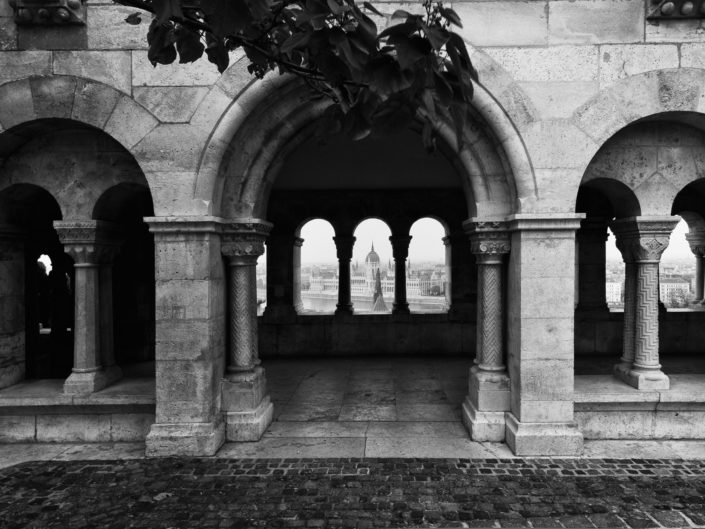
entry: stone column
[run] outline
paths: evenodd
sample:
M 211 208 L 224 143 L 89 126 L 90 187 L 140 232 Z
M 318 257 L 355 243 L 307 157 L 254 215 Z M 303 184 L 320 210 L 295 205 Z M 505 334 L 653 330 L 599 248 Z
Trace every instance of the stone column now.
M 226 286 L 223 260 L 220 249 L 220 235 L 224 221 L 216 217 L 153 217 L 144 219 L 154 236 L 155 250 L 156 418 L 146 439 L 146 455 L 151 456 L 212 456 L 224 442 L 225 430 L 221 405 L 221 385 L 225 363 L 226 321 Z
M 471 438 L 476 441 L 505 441 L 505 412 L 510 410 L 510 384 L 504 363 L 505 324 L 504 299 L 504 257 L 510 252 L 510 243 L 507 223 L 500 222 L 486 222 L 473 220 L 463 224 L 471 240 L 471 249 L 476 258 L 478 272 L 476 364 L 470 369 L 469 390 L 463 406 L 463 421 L 470 433 Z
M 408 256 L 409 245 L 411 240 L 411 236 L 390 236 L 389 239 L 392 243 L 393 255 L 395 263 L 395 285 L 394 300 L 392 314 L 410 314 L 407 298 L 406 281 L 406 260 Z
M 605 246 L 608 236 L 607 228 L 608 224 L 606 219 L 600 218 L 586 218 L 581 223 L 581 227 L 576 233 L 578 252 L 578 299 L 577 310 L 583 312 L 604 312 L 609 311 L 606 300 L 606 261 Z
M 624 257 L 625 263 L 633 263 L 633 270 L 627 270 L 632 278 L 629 284 L 625 283 L 625 310 L 624 339 L 625 349 L 620 363 L 615 368 L 614 373 L 619 378 L 637 389 L 666 389 L 670 387 L 669 379 L 661 370 L 659 359 L 659 282 L 658 278 L 660 257 L 668 245 L 670 234 L 679 221 L 671 217 L 632 217 L 613 221 L 611 227 L 617 238 L 617 245 Z M 633 363 L 629 366 L 632 353 L 628 337 L 633 331 Z M 627 302 L 633 307 L 633 315 L 627 312 Z M 630 321 L 633 317 L 633 329 Z
M 338 301 L 335 315 L 353 315 L 353 306 L 351 298 L 351 277 L 350 268 L 353 252 L 353 248 L 356 238 L 348 235 L 333 236 L 336 247 L 339 264 L 339 274 Z
M 25 270 L 25 233 L 11 225 L 0 225 L 0 283 L 2 290 L 0 290 L 0 389 L 10 386 L 24 379 L 27 368 L 25 354 L 26 341 L 25 302 L 25 273 L 35 273 L 35 270 Z
M 271 229 L 272 224 L 256 219 L 247 219 L 229 224 L 224 228 L 221 250 L 228 263 L 228 335 L 229 339 L 226 374 L 222 384 L 222 403 L 226 421 L 226 439 L 230 441 L 258 441 L 271 423 L 273 416 L 273 406 L 267 393 L 265 371 L 259 364 L 258 349 L 256 282 L 256 266 L 258 257 L 264 253 L 264 242 Z
M 445 261 L 446 281 L 444 293 L 445 301 L 445 310 L 450 311 L 452 307 L 452 244 L 450 236 L 442 237 L 442 241 L 445 247 Z
M 74 291 L 74 365 L 71 374 L 64 383 L 64 393 L 74 395 L 92 393 L 106 387 L 121 377 L 121 371 L 114 363 L 112 343 L 108 346 L 107 341 L 112 339 L 112 308 L 107 309 L 104 297 L 112 304 L 112 285 L 105 282 L 111 275 L 105 276 L 101 285 L 101 269 L 104 263 L 112 262 L 119 249 L 120 244 L 118 227 L 111 223 L 94 220 L 69 221 L 54 221 L 54 227 L 66 253 L 73 259 L 75 272 Z M 108 311 L 106 318 L 101 315 L 101 309 Z M 111 362 L 108 366 L 104 361 Z
M 301 293 L 301 249 L 304 242 L 304 239 L 300 237 L 295 237 L 293 243 L 293 302 L 294 310 L 298 313 L 303 312 L 303 305 Z
M 686 235 L 686 239 L 688 240 L 691 250 L 695 256 L 696 267 L 695 274 L 695 292 L 694 303 L 705 303 L 705 233 L 701 232 L 694 232 L 692 231 Z
M 511 250 L 508 267 L 507 308 L 507 361 L 510 380 L 510 411 L 506 413 L 506 443 L 518 455 L 579 455 L 582 451 L 583 437 L 574 420 L 573 398 L 574 386 L 574 327 L 575 235 L 583 214 L 516 214 L 509 218 L 509 229 L 511 233 Z

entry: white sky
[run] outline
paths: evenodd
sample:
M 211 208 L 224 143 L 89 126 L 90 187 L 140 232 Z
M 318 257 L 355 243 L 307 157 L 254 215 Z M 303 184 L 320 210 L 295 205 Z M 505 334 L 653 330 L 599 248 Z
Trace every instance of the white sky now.
M 681 220 L 671 234 L 669 245 L 662 255 L 661 260 L 662 263 L 677 260 L 695 258 L 684 235 L 689 231 L 685 221 Z M 609 231 L 610 236 L 606 244 L 606 257 L 608 261 L 622 261 L 622 256 L 616 246 L 614 235 Z
M 443 263 L 445 259 L 445 248 L 441 239 L 446 235 L 444 229 L 438 221 L 428 218 L 416 220 L 410 231 L 412 238 L 409 251 L 409 259 L 413 262 L 436 262 Z M 302 264 L 323 263 L 333 263 L 337 262 L 335 245 L 332 239 L 334 231 L 331 225 L 326 221 L 319 219 L 314 219 L 306 224 L 301 231 L 301 236 L 304 240 L 301 257 Z M 380 257 L 381 263 L 386 264 L 389 260 L 393 260 L 391 244 L 389 240 L 391 232 L 387 224 L 378 219 L 368 219 L 359 224 L 354 233 L 356 240 L 353 252 L 353 263 L 363 264 L 373 242 L 376 251 Z

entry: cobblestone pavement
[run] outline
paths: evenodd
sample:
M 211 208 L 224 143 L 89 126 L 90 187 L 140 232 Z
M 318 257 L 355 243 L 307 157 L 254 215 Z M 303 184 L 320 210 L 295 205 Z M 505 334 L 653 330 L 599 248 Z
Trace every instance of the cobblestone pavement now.
M 114 528 L 133 527 L 156 528 L 284 527 L 329 528 L 424 527 L 682 527 L 705 526 L 705 461 L 641 459 L 445 459 L 265 459 L 253 460 L 177 458 L 112 461 L 50 461 L 23 463 L 0 471 L 0 525 L 3 529 L 41 527 L 82 528 Z

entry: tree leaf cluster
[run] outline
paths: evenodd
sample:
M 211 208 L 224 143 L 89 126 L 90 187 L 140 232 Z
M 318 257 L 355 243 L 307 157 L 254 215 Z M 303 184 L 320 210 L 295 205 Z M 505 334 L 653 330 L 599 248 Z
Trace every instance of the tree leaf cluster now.
M 148 57 L 152 64 L 188 63 L 203 59 L 212 62 L 221 73 L 229 66 L 229 52 L 242 48 L 249 59 L 249 72 L 260 79 L 270 71 L 293 74 L 307 82 L 313 97 L 328 98 L 333 104 L 327 108 L 323 121 L 326 132 L 344 132 L 357 139 L 376 133 L 385 134 L 405 129 L 419 116 L 424 120 L 424 141 L 429 148 L 434 142 L 434 122 L 439 119 L 452 120 L 460 141 L 477 76 L 463 40 L 452 28 L 463 26 L 457 13 L 439 1 L 424 0 L 418 14 L 400 10 L 385 15 L 369 2 L 357 3 L 353 0 L 114 0 L 118 3 L 153 13 L 148 33 Z M 138 12 L 127 17 L 127 23 L 139 24 L 141 20 Z M 374 18 L 388 26 L 380 32 Z

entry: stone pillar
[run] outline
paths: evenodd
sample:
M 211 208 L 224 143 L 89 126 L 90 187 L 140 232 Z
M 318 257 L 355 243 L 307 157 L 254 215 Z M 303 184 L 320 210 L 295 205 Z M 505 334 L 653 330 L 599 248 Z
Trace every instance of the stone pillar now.
M 301 313 L 303 310 L 303 305 L 301 293 L 301 249 L 305 239 L 299 237 L 295 237 L 293 243 L 293 303 L 294 309 L 297 313 Z
M 295 268 L 295 260 L 296 252 L 301 249 L 295 245 L 296 238 L 293 234 L 293 228 L 289 226 L 276 226 L 267 238 L 267 303 L 263 316 L 266 321 L 278 323 L 292 323 L 296 321 L 295 303 L 297 274 Z
M 0 389 L 10 386 L 24 379 L 26 371 L 25 344 L 26 335 L 25 326 L 25 273 L 34 273 L 34 270 L 25 270 L 25 246 L 24 241 L 25 235 L 21 230 L 9 225 L 0 225 L 0 288 L 0 353 Z
M 695 292 L 694 303 L 705 303 L 705 233 L 701 232 L 694 232 L 692 231 L 686 235 L 686 239 L 688 240 L 691 250 L 695 256 L 696 267 L 695 274 Z
M 336 245 L 337 255 L 339 262 L 339 274 L 338 301 L 335 315 L 353 315 L 353 306 L 351 298 L 351 277 L 350 268 L 355 240 L 355 236 L 342 235 L 332 237 Z
M 577 286 L 578 296 L 577 310 L 585 312 L 609 311 L 606 300 L 606 259 L 605 246 L 608 236 L 607 228 L 608 224 L 607 220 L 602 218 L 586 218 L 581 222 L 581 226 L 576 235 L 578 252 L 578 275 Z
M 679 221 L 671 217 L 632 217 L 613 221 L 611 227 L 617 239 L 617 245 L 626 263 L 633 263 L 632 267 L 627 267 L 627 271 L 632 278 L 629 283 L 625 282 L 625 309 L 624 338 L 625 350 L 620 362 L 615 368 L 614 373 L 619 378 L 637 389 L 668 389 L 670 385 L 668 377 L 662 372 L 659 360 L 659 282 L 658 278 L 660 257 L 668 245 L 670 234 Z M 633 332 L 633 352 L 629 349 L 631 345 L 629 336 Z M 627 313 L 627 302 L 633 307 L 633 313 Z M 633 358 L 632 365 L 628 363 Z
M 505 412 L 510 411 L 510 384 L 504 363 L 505 324 L 504 305 L 504 256 L 510 252 L 510 242 L 506 223 L 473 220 L 463 224 L 470 238 L 472 251 L 476 258 L 478 273 L 478 293 L 476 362 L 470 370 L 469 391 L 463 406 L 463 421 L 470 433 L 471 438 L 476 441 L 505 441 Z
M 228 335 L 229 339 L 226 374 L 222 384 L 222 404 L 226 422 L 226 439 L 230 441 L 258 441 L 273 420 L 273 406 L 266 392 L 266 379 L 264 369 L 259 366 L 258 345 L 256 283 L 256 266 L 258 257 L 264 253 L 264 242 L 271 229 L 272 224 L 256 219 L 247 219 L 226 225 L 221 250 L 228 263 Z
M 444 289 L 445 305 L 445 310 L 450 311 L 452 307 L 452 245 L 450 236 L 442 237 L 442 241 L 445 247 L 445 260 L 446 282 Z
M 117 226 L 108 222 L 92 220 L 68 221 L 54 221 L 54 227 L 65 252 L 74 260 L 74 364 L 71 374 L 64 383 L 64 393 L 74 395 L 92 393 L 106 387 L 121 377 L 121 371 L 114 363 L 114 356 L 112 345 L 113 328 L 112 309 L 106 308 L 106 299 L 112 306 L 112 283 L 105 283 L 112 278 L 109 273 L 105 275 L 101 285 L 101 269 L 117 255 L 121 243 Z M 105 318 L 101 313 L 101 308 L 108 313 Z M 111 339 L 110 347 L 106 344 Z
M 221 406 L 221 384 L 225 367 L 226 319 L 226 286 L 223 260 L 220 249 L 220 235 L 224 221 L 216 217 L 153 217 L 144 219 L 154 236 L 155 248 L 156 417 L 146 440 L 146 455 L 151 456 L 212 456 L 224 442 L 225 430 Z
M 507 301 L 507 361 L 510 380 L 510 411 L 506 413 L 506 443 L 518 455 L 579 455 L 582 451 L 583 438 L 574 420 L 573 398 L 574 382 L 574 323 L 575 233 L 580 225 L 581 214 L 518 214 L 509 218 L 509 229 L 511 233 L 511 252 L 509 258 Z
M 411 236 L 390 236 L 389 239 L 392 243 L 393 255 L 395 263 L 395 285 L 394 300 L 392 314 L 410 314 L 407 298 L 406 281 L 406 260 L 408 256 L 409 245 L 411 240 Z

